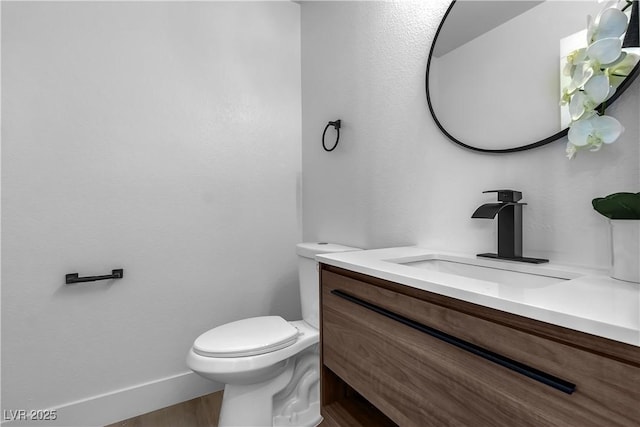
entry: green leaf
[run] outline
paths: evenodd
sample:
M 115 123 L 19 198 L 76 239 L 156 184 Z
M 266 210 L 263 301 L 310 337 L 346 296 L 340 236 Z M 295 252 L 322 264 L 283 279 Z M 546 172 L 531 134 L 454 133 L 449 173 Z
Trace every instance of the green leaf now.
M 592 200 L 592 205 L 597 212 L 610 219 L 631 219 L 640 220 L 640 193 L 635 193 L 621 192 L 609 195 L 603 198 L 596 198 Z

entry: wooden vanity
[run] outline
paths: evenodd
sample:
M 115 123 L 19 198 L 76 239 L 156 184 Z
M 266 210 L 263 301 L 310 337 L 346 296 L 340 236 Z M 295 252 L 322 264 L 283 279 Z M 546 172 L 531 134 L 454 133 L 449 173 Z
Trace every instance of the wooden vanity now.
M 321 296 L 321 410 L 324 420 L 321 426 L 510 426 L 597 426 L 640 426 L 640 347 L 551 324 L 325 264 L 320 264 Z

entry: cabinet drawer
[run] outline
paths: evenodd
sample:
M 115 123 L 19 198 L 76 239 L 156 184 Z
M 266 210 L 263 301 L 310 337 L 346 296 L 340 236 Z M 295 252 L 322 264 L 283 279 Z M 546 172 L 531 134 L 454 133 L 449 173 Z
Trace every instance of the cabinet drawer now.
M 324 364 L 400 426 L 484 425 L 493 426 L 637 426 L 640 419 L 640 368 L 635 365 L 541 337 L 399 292 L 397 284 L 393 290 L 324 270 L 322 276 L 322 356 Z M 458 340 L 505 360 L 515 362 L 516 368 L 524 366 L 536 375 L 527 376 L 517 369 L 513 370 L 455 344 Z M 453 343 L 423 331 L 433 330 L 454 339 Z M 544 379 L 559 380 L 560 390 L 551 386 Z M 382 310 L 376 312 L 366 305 L 372 305 Z M 401 319 L 386 316 L 387 311 Z M 575 384 L 575 391 L 571 392 L 570 384 Z M 338 290 L 343 296 L 331 292 Z M 425 328 L 416 327 L 412 322 Z

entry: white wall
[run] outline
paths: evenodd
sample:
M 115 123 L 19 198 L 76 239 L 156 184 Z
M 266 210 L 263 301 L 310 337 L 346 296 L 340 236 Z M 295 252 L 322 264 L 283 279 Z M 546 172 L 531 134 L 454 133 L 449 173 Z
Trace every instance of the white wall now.
M 303 181 L 304 239 L 331 241 L 368 248 L 414 244 L 471 253 L 496 251 L 496 221 L 470 219 L 475 208 L 496 196 L 480 194 L 484 189 L 511 188 L 523 191 L 526 203 L 524 222 L 524 256 L 547 257 L 557 262 L 607 267 L 610 261 L 607 222 L 591 208 L 591 199 L 616 191 L 640 191 L 639 80 L 607 111 L 622 122 L 627 130 L 617 142 L 597 153 L 580 153 L 572 162 L 565 158 L 566 139 L 535 150 L 506 155 L 481 155 L 456 146 L 440 133 L 428 112 L 424 85 L 427 56 L 432 39 L 449 0 L 424 2 L 302 2 L 303 150 Z M 330 154 L 321 150 L 320 137 L 326 122 L 339 118 L 343 120 L 340 146 Z
M 289 319 L 300 318 L 295 244 L 300 241 L 299 198 L 301 112 L 300 97 L 300 5 L 290 2 L 40 2 L 2 2 L 2 409 L 33 409 L 60 408 L 58 425 L 99 425 L 162 406 L 221 385 L 186 378 L 185 355 L 196 336 L 210 328 L 246 316 L 277 314 Z M 103 275 L 115 268 L 124 268 L 125 279 L 65 286 L 64 274 Z M 132 402 L 90 406 L 86 402 L 130 388 L 124 395 Z M 148 385 L 156 391 L 146 396 L 131 391 Z M 88 414 L 83 420 L 72 407 L 82 406 Z M 165 378 L 170 386 L 157 388 Z

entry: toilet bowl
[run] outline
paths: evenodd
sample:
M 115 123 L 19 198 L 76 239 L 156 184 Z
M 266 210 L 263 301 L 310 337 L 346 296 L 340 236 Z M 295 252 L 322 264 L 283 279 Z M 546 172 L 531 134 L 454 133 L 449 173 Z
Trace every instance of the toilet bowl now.
M 239 320 L 212 329 L 199 336 L 194 342 L 187 356 L 187 366 L 201 376 L 225 384 L 224 392 L 218 425 L 222 427 L 235 426 L 282 426 L 313 427 L 321 423 L 319 391 L 319 296 L 317 267 L 314 254 L 351 251 L 358 249 L 340 245 L 321 243 L 303 243 L 296 246 L 299 257 L 299 281 L 303 320 L 288 321 L 278 316 L 262 316 Z
M 273 316 L 246 319 L 233 323 L 249 322 L 253 323 L 266 322 L 273 319 L 279 319 L 297 331 L 294 340 L 283 347 L 259 354 L 237 354 L 232 357 L 205 355 L 198 351 L 194 344 L 187 357 L 187 365 L 194 371 L 206 378 L 226 384 L 218 426 L 316 426 L 321 421 L 316 393 L 312 388 L 316 386 L 319 380 L 318 352 L 317 345 L 319 337 L 319 331 L 303 321 L 286 322 L 282 318 Z M 305 376 L 306 382 L 291 381 Z M 290 392 L 280 393 L 290 384 Z M 258 349 L 246 349 L 249 353 Z M 314 363 L 304 361 L 311 358 Z M 272 419 L 277 416 L 277 421 Z

